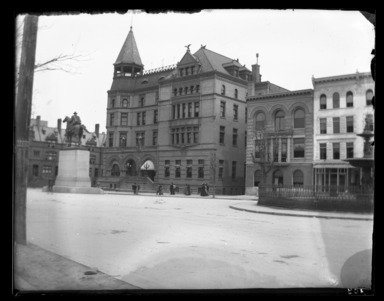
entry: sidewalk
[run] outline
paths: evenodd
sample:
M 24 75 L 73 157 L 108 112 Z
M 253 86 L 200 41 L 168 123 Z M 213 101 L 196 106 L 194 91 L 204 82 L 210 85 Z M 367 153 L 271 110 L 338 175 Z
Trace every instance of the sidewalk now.
M 27 245 L 22 245 L 16 244 L 14 251 L 14 294 L 17 290 L 22 293 L 26 292 L 43 291 L 59 291 L 82 290 L 125 290 L 140 289 L 140 288 L 105 274 L 94 268 L 91 268 L 76 262 L 44 249 L 36 245 L 28 243 Z
M 292 209 L 287 209 L 257 205 L 257 201 L 253 202 L 244 202 L 238 203 L 234 205 L 228 206 L 232 209 L 262 214 L 280 215 L 284 216 L 307 217 L 315 218 L 338 219 L 358 220 L 373 221 L 373 214 L 344 213 L 340 212 L 325 212 L 304 210 Z

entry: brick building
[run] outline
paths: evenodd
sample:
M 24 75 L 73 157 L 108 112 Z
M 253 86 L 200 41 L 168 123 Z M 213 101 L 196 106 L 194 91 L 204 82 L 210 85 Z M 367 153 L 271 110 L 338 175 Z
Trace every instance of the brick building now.
M 353 185 L 360 185 L 362 173 L 359 168 L 355 168 L 343 160 L 350 158 L 359 158 L 363 157 L 363 138 L 356 135 L 362 133 L 365 125 L 365 119 L 367 115 L 371 123 L 371 128 L 373 131 L 374 119 L 374 112 L 371 100 L 374 94 L 374 82 L 370 73 L 361 73 L 357 72 L 354 74 L 350 74 L 317 78 L 313 78 L 314 94 L 314 172 L 313 183 L 320 186 L 331 185 L 339 186 L 343 187 Z
M 98 179 L 101 187 L 129 189 L 134 182 L 139 182 L 143 190 L 153 190 L 158 183 L 167 188 L 172 182 L 182 189 L 189 183 L 192 189 L 195 194 L 204 181 L 211 187 L 216 184 L 218 194 L 240 194 L 244 193 L 246 117 L 246 98 L 248 82 L 252 80 L 252 72 L 235 60 L 212 51 L 203 46 L 193 54 L 188 50 L 176 65 L 150 70 L 145 70 L 139 54 L 138 48 L 131 28 L 114 65 L 114 76 L 107 100 L 107 145 L 103 152 L 104 175 Z

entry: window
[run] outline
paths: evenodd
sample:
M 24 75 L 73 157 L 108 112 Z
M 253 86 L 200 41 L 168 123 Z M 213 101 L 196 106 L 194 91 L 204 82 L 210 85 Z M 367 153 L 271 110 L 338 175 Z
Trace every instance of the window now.
M 340 143 L 333 143 L 333 159 L 340 159 Z
M 180 75 L 182 78 L 183 74 L 183 69 L 181 67 L 180 71 Z
M 221 179 L 223 178 L 224 162 L 224 160 L 219 160 L 219 165 L 218 174 L 218 178 Z
M 158 110 L 154 110 L 154 116 L 153 123 L 156 124 L 158 123 Z
M 293 139 L 294 143 L 294 158 L 304 158 L 305 152 L 305 139 L 303 138 L 295 138 Z
M 260 183 L 262 178 L 262 174 L 261 170 L 256 170 L 254 174 L 254 185 L 255 187 L 259 186 L 259 182 Z
M 176 107 L 174 104 L 172 107 L 172 118 L 175 119 L 176 119 Z
M 175 176 L 176 178 L 180 178 L 181 174 L 181 170 L 180 172 L 181 168 L 180 166 L 181 164 L 181 160 L 176 160 L 175 163 Z
M 225 128 L 224 126 L 220 126 L 220 130 L 219 141 L 220 144 L 224 144 L 225 132 Z
M 234 119 L 235 120 L 237 121 L 238 119 L 238 105 L 233 105 Z
M 113 126 L 114 124 L 114 113 L 111 113 L 110 116 L 110 126 Z
M 196 85 L 196 93 L 199 93 L 200 91 L 199 92 L 200 86 L 198 85 Z
M 271 138 L 271 143 L 273 143 L 273 160 L 274 162 L 278 162 L 278 157 L 279 155 L 278 150 L 279 152 L 278 147 L 278 140 L 277 138 L 273 138 L 272 140 Z
M 145 142 L 145 132 L 136 132 L 136 146 L 144 146 Z
M 193 164 L 192 160 L 187 160 L 187 164 L 186 175 L 187 178 L 192 178 L 192 162 Z
M 92 154 L 90 156 L 90 162 L 89 162 L 91 165 L 96 163 L 96 155 Z
M 113 133 L 109 133 L 109 147 L 113 147 Z
M 247 112 L 247 108 L 245 108 L 245 123 L 247 123 L 247 117 L 248 119 Z
M 34 157 L 40 157 L 40 151 L 34 150 L 33 153 Z
M 183 90 L 184 89 L 180 87 L 179 90 L 179 95 L 182 95 Z
M 165 177 L 170 177 L 170 166 L 169 166 L 170 164 L 170 160 L 165 160 Z
M 47 152 L 46 153 L 46 160 L 53 161 L 51 160 L 56 160 L 57 158 L 57 153 L 55 152 L 49 151 Z
M 140 97 L 139 95 L 139 107 L 144 107 L 145 103 L 145 96 L 141 95 Z
M 194 71 L 195 67 L 193 66 L 191 66 L 191 75 L 195 74 L 194 73 Z
M 238 162 L 234 161 L 232 163 L 232 179 L 235 179 L 236 177 L 236 169 L 237 163 Z
M 276 185 L 283 185 L 283 175 L 281 171 L 280 170 L 276 170 L 273 174 L 273 184 Z
M 347 158 L 353 158 L 354 156 L 354 144 L 353 142 L 350 142 L 346 143 L 347 154 Z
M 280 131 L 284 130 L 284 119 L 285 115 L 283 111 L 281 110 L 279 110 L 275 115 L 275 129 L 276 131 Z
M 263 129 L 265 126 L 265 117 L 264 113 L 258 113 L 256 116 L 256 129 Z
M 327 158 L 327 148 L 326 143 L 320 143 L 320 160 L 326 160 Z
M 182 105 L 182 118 L 185 118 L 186 116 L 186 105 L 188 104 L 184 103 Z
M 122 107 L 128 107 L 128 100 L 127 99 L 123 99 L 122 102 Z
M 192 140 L 192 128 L 190 127 L 187 128 L 187 134 L 186 132 L 187 138 L 187 144 L 190 144 Z
M 186 67 L 185 70 L 185 75 L 189 75 L 189 67 Z
M 346 107 L 353 107 L 353 93 L 350 91 L 348 91 L 346 95 Z
M 339 133 L 340 133 L 340 118 L 338 117 L 334 117 L 333 120 L 333 132 L 334 134 Z
M 121 113 L 121 126 L 127 126 L 128 124 L 128 113 Z
M 180 134 L 181 144 L 185 144 L 185 129 L 184 127 L 180 129 Z
M 39 174 L 39 166 L 37 165 L 33 165 L 32 171 L 32 175 L 34 176 L 38 176 Z
M 112 99 L 111 102 L 111 108 L 114 108 L 115 106 L 115 99 Z
M 238 130 L 237 129 L 233 129 L 233 146 L 236 147 L 237 147 Z
M 373 92 L 370 88 L 368 91 L 367 89 L 366 96 L 366 105 L 372 105 Z
M 255 151 L 254 156 L 256 159 L 260 159 L 261 157 L 260 148 L 261 150 L 261 142 L 259 140 L 255 140 Z
M 177 89 L 176 87 L 173 91 L 173 95 L 176 96 L 177 96 Z
M 204 160 L 199 159 L 198 162 L 198 178 L 204 178 Z
M 192 104 L 193 106 L 192 102 L 189 102 L 188 105 L 188 118 L 192 117 Z
M 220 117 L 225 118 L 225 103 L 226 102 L 222 101 L 220 103 Z
M 347 127 L 346 129 L 347 133 L 353 133 L 354 131 L 354 120 L 353 116 L 347 116 L 346 119 L 346 127 Z
M 339 93 L 335 92 L 333 95 L 333 108 L 339 108 L 340 106 L 340 98 Z
M 238 91 L 236 88 L 234 91 L 234 98 L 237 99 L 238 99 Z
M 152 145 L 157 145 L 158 132 L 157 131 L 153 131 L 152 141 Z
M 126 141 L 127 139 L 127 134 L 126 132 L 122 132 L 120 133 L 119 142 L 119 146 L 122 147 L 126 147 L 127 145 Z
M 300 170 L 295 170 L 293 174 L 293 185 L 296 187 L 300 186 L 299 187 L 304 185 L 304 175 L 302 171 Z
M 194 86 L 190 86 L 190 93 L 193 94 L 194 92 Z
M 99 168 L 95 168 L 94 171 L 94 176 L 97 177 L 98 177 L 99 174 L 98 169 Z
M 199 102 L 194 102 L 194 117 L 199 117 Z
M 52 173 L 52 166 L 46 165 L 44 166 L 43 167 L 42 172 L 43 176 L 44 174 L 49 175 Z
M 373 115 L 374 114 L 367 114 L 366 117 L 366 123 L 365 127 L 367 127 L 369 131 L 374 131 Z
M 225 85 L 222 85 L 221 90 L 221 95 L 225 95 L 226 89 Z
M 185 87 L 184 90 L 184 94 L 187 95 L 188 93 L 188 87 Z
M 146 112 L 142 112 L 142 125 L 145 125 L 146 123 Z
M 286 138 L 282 138 L 281 141 L 281 162 L 287 162 L 287 140 Z
M 141 112 L 137 112 L 137 125 L 140 125 L 141 121 Z
M 326 134 L 327 132 L 327 119 L 325 118 L 321 118 L 320 121 L 320 134 Z
M 326 95 L 322 94 L 320 97 L 320 109 L 326 109 L 327 107 L 327 100 Z
M 114 163 L 116 164 L 113 164 L 111 171 L 111 176 L 120 176 L 120 170 L 118 164 Z
M 297 109 L 294 113 L 294 128 L 305 128 L 305 113 L 303 109 Z
M 176 108 L 177 118 L 178 119 L 180 119 L 180 104 L 177 104 Z
M 198 143 L 199 132 L 199 128 L 197 127 L 193 127 L 193 143 Z

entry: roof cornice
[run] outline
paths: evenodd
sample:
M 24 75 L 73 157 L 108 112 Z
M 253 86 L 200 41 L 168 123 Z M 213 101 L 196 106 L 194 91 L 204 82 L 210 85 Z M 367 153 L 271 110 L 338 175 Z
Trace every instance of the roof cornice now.
M 250 101 L 255 101 L 263 99 L 278 98 L 290 96 L 303 95 L 313 95 L 313 89 L 306 89 L 304 90 L 300 90 L 285 92 L 274 93 L 259 95 L 261 96 L 252 96 L 247 98 L 247 102 Z
M 353 80 L 363 78 L 372 78 L 372 77 L 371 73 L 367 72 L 363 72 L 365 73 L 356 73 L 343 75 L 326 77 L 318 78 L 312 78 L 313 83 L 316 84 L 328 82 L 342 81 L 347 80 Z

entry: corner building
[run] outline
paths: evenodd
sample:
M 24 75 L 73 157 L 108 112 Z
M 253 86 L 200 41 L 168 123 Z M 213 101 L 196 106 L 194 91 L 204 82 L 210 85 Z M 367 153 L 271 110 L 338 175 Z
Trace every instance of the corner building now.
M 217 194 L 243 194 L 245 178 L 246 108 L 247 83 L 252 80 L 252 72 L 235 60 L 209 50 L 204 46 L 192 54 L 188 48 L 181 60 L 175 65 L 149 70 L 144 69 L 131 26 L 131 28 L 114 65 L 114 75 L 112 85 L 108 92 L 107 107 L 107 142 L 103 154 L 103 164 L 106 171 L 99 180 L 100 187 L 130 189 L 134 182 L 140 183 L 142 191 L 152 191 L 161 183 L 167 192 L 169 186 L 173 181 L 181 193 L 187 184 L 191 185 L 192 193 L 197 193 L 203 181 L 209 185 L 211 193 L 215 181 Z

